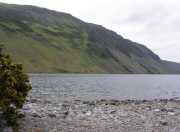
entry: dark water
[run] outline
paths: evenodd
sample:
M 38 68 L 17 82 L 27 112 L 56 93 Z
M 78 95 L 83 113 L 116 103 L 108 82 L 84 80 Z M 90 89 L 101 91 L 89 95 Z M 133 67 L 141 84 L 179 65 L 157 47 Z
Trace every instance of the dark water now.
M 92 75 L 70 74 L 31 74 L 31 80 L 33 88 L 31 95 L 31 98 L 41 99 L 46 100 L 55 101 L 70 100 L 74 99 L 87 100 L 110 99 L 116 99 L 120 100 L 129 99 L 159 99 L 180 98 L 180 75 L 107 75 L 100 75 L 96 74 Z

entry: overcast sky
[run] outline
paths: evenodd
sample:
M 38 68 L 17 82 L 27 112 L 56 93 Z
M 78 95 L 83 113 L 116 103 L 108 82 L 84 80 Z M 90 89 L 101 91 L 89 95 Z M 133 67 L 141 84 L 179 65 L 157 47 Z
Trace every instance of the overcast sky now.
M 163 59 L 180 62 L 180 0 L 0 0 L 1 2 L 21 4 L 35 5 L 63 12 L 69 13 L 87 22 L 89 22 L 102 25 L 110 29 L 115 31 L 124 37 L 140 43 L 145 45 L 156 53 Z

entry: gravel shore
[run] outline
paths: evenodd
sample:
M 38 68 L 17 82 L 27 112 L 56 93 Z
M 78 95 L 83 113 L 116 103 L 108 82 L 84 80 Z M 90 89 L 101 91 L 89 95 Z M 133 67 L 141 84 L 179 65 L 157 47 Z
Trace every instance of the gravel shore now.
M 112 100 L 86 101 L 77 100 L 73 101 L 66 101 L 59 103 L 55 103 L 48 101 L 42 101 L 33 99 L 29 101 L 23 108 L 21 112 L 26 116 L 19 121 L 20 125 L 20 132 L 180 132 L 180 101 L 174 100 L 161 100 L 145 101 L 147 100 L 140 101 L 136 101 L 128 100 L 124 101 Z M 4 130 L 7 132 L 11 131 L 11 129 Z

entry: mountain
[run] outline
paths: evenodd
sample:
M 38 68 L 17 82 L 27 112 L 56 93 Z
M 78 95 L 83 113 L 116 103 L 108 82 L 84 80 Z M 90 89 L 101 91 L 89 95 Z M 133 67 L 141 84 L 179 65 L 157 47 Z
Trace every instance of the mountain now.
M 158 56 L 146 47 L 130 40 L 124 38 L 116 33 L 101 26 L 85 22 L 78 19 L 69 14 L 32 6 L 22 5 L 15 5 L 0 3 L 0 44 L 4 45 L 7 52 L 11 54 L 16 62 L 23 64 L 27 72 L 48 72 L 52 73 L 56 72 L 71 73 L 150 73 L 154 74 L 159 73 L 175 73 L 174 68 L 179 68 L 180 64 L 175 64 L 179 66 L 169 66 L 174 63 L 161 60 Z M 179 74 L 180 70 L 177 70 Z

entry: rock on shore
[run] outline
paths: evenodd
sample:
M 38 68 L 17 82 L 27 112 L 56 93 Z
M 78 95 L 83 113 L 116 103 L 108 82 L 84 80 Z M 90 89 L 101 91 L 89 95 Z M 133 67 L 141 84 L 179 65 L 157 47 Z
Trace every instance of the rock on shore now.
M 19 130 L 21 132 L 85 132 L 133 132 L 180 132 L 180 101 L 174 100 L 170 100 L 136 101 L 128 100 L 124 101 L 112 100 L 86 101 L 77 100 L 73 101 L 67 101 L 55 103 L 48 101 L 43 101 L 34 99 L 26 103 L 23 108 L 20 112 L 26 116 L 19 120 L 20 127 Z M 12 132 L 12 128 L 6 128 L 3 132 Z
M 124 101 L 111 100 L 89 101 L 83 101 L 79 100 L 71 101 L 66 101 L 54 104 L 56 103 L 48 101 L 30 100 L 23 108 L 21 112 L 26 116 L 19 121 L 20 125 L 20 131 L 23 132 L 77 132 L 82 132 L 86 131 L 95 132 L 141 132 L 180 132 L 180 101 L 171 100 L 137 101 L 132 101 L 128 100 Z

